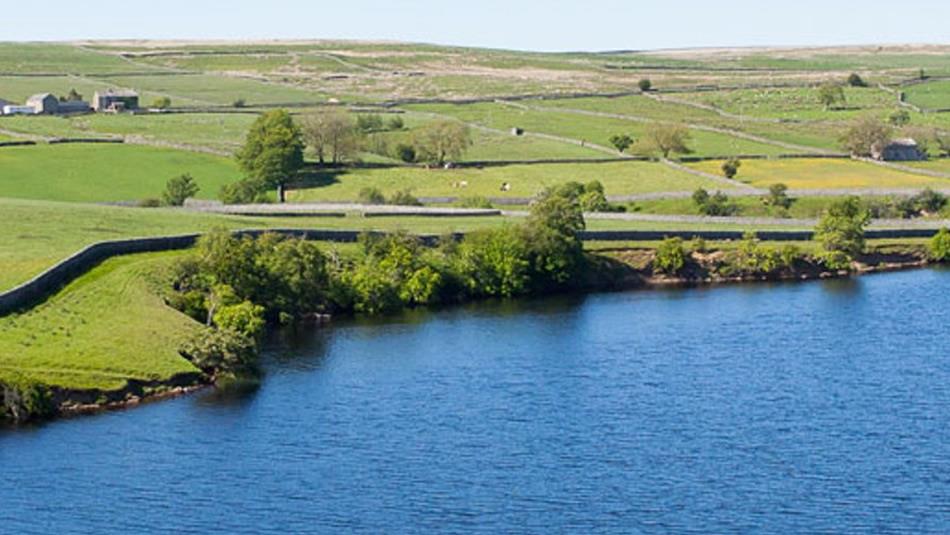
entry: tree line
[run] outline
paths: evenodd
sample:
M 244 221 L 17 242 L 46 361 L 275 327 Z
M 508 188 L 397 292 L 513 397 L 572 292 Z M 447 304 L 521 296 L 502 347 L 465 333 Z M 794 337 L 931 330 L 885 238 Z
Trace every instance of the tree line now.
M 227 378 L 255 375 L 254 347 L 266 325 L 292 323 L 315 315 L 347 313 L 384 314 L 408 307 L 445 304 L 490 297 L 505 298 L 531 294 L 561 291 L 577 285 L 587 263 L 579 233 L 585 228 L 581 202 L 584 188 L 571 187 L 547 190 L 535 202 L 525 223 L 469 233 L 461 242 L 453 236 L 445 236 L 436 247 L 425 246 L 418 238 L 403 234 L 380 235 L 366 234 L 360 238 L 360 254 L 346 259 L 311 242 L 274 235 L 238 238 L 224 231 L 201 237 L 193 253 L 176 263 L 170 272 L 166 300 L 170 305 L 211 328 L 181 349 L 182 354 L 211 375 Z
M 376 114 L 354 116 L 340 109 L 327 109 L 304 116 L 298 123 L 286 110 L 276 110 L 261 114 L 251 126 L 244 144 L 236 154 L 236 159 L 245 175 L 244 179 L 226 186 L 220 193 L 222 202 L 235 204 L 267 201 L 267 191 L 276 189 L 281 202 L 286 187 L 295 181 L 304 166 L 304 153 L 309 147 L 321 166 L 339 166 L 356 162 L 361 151 L 366 150 L 371 136 L 380 132 L 404 130 L 405 126 L 400 117 L 393 117 L 386 123 Z M 457 121 L 438 120 L 413 129 L 408 142 L 399 144 L 390 156 L 408 163 L 423 163 L 441 166 L 454 159 L 458 159 L 471 144 L 471 134 L 467 126 Z

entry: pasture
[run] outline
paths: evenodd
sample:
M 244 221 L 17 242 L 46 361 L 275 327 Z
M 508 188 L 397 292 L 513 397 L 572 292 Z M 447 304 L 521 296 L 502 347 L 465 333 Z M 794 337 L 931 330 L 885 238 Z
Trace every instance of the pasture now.
M 744 160 L 736 179 L 760 188 L 766 188 L 773 184 L 782 183 L 793 189 L 885 188 L 907 188 L 946 187 L 950 186 L 950 180 L 912 174 L 867 163 L 843 159 L 787 159 L 783 160 Z M 711 173 L 720 173 L 721 161 L 708 161 L 690 164 L 692 168 Z
M 377 188 L 386 195 L 406 190 L 419 197 L 466 196 L 505 197 L 532 197 L 544 189 L 571 181 L 586 182 L 599 180 L 609 195 L 618 195 L 667 191 L 692 191 L 699 187 L 722 187 L 719 183 L 669 168 L 659 163 L 629 161 L 610 163 L 591 163 L 515 165 L 478 168 L 461 168 L 448 170 L 411 167 L 350 169 L 315 173 L 305 187 L 290 192 L 290 199 L 296 202 L 315 201 L 346 201 L 356 199 L 361 189 L 369 187 Z M 511 187 L 509 191 L 501 191 L 501 186 L 507 182 Z
M 910 86 L 905 89 L 906 99 L 910 103 L 925 109 L 950 109 L 950 80 L 937 81 L 914 85 Z
M 68 144 L 0 148 L 0 197 L 84 202 L 128 201 L 159 197 L 169 178 L 189 172 L 200 187 L 199 198 L 215 198 L 221 186 L 239 178 L 240 174 L 233 160 L 211 155 L 155 147 L 109 144 Z

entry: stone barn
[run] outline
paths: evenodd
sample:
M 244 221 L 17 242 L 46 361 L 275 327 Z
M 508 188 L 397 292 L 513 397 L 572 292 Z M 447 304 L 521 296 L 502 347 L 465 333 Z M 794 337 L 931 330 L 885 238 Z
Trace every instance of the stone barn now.
M 139 106 L 139 96 L 137 92 L 126 90 L 110 90 L 103 92 L 95 92 L 92 105 L 93 109 L 99 112 L 112 111 L 138 110 Z
M 927 159 L 927 153 L 920 148 L 917 142 L 913 139 L 906 138 L 894 140 L 882 148 L 876 146 L 872 151 L 872 157 L 877 160 L 882 161 L 921 161 Z

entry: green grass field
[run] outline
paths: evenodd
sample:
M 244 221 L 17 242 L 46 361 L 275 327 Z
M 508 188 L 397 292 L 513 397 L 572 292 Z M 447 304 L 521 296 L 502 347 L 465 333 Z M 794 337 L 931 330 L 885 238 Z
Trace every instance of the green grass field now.
M 907 101 L 924 109 L 950 109 L 950 80 L 944 80 L 910 86 L 905 90 Z
M 198 371 L 177 353 L 177 348 L 200 326 L 192 320 L 166 306 L 147 284 L 148 272 L 171 256 L 166 255 L 134 255 L 110 259 L 73 282 L 46 302 L 24 313 L 0 318 L 0 381 L 30 380 L 66 388 L 111 390 L 123 387 L 129 379 L 148 381 L 166 379 L 177 374 Z
M 215 156 L 169 149 L 130 145 L 100 144 L 69 144 L 65 145 L 40 145 L 28 147 L 9 147 L 0 149 L 0 196 L 17 198 L 92 202 L 136 200 L 146 198 L 158 198 L 170 178 L 185 173 L 191 173 L 201 188 L 199 198 L 215 198 L 221 186 L 240 178 L 240 173 L 232 160 Z
M 793 189 L 860 188 L 914 188 L 950 186 L 950 180 L 935 178 L 898 171 L 866 163 L 848 160 L 830 159 L 789 159 L 785 160 L 743 160 L 737 179 L 757 187 L 765 188 L 776 183 L 783 183 Z M 709 161 L 689 165 L 693 168 L 710 173 L 720 173 L 721 162 Z
M 318 173 L 311 181 L 314 187 L 291 191 L 292 201 L 340 201 L 355 200 L 363 187 L 376 187 L 386 194 L 409 189 L 414 195 L 423 197 L 442 196 L 531 197 L 547 187 L 571 181 L 587 182 L 595 180 L 601 181 L 609 195 L 614 195 L 670 191 L 692 191 L 699 187 L 721 187 L 721 185 L 703 178 L 674 170 L 657 163 L 631 161 L 627 162 L 587 164 L 547 164 L 488 167 L 482 169 L 468 168 L 450 170 L 413 168 L 369 169 L 355 169 L 338 172 Z M 501 186 L 507 182 L 512 186 L 509 192 L 501 192 Z M 469 182 L 467 187 L 455 187 L 463 181 Z
M 942 158 L 940 159 L 932 159 L 928 161 L 920 162 L 905 162 L 905 164 L 914 167 L 950 174 L 950 158 Z
M 744 89 L 740 90 L 689 93 L 676 95 L 676 97 L 714 106 L 730 113 L 759 117 L 795 120 L 810 120 L 835 121 L 848 120 L 860 115 L 872 112 L 879 112 L 883 114 L 898 107 L 894 95 L 875 88 L 854 88 L 848 87 L 844 89 L 846 102 L 837 109 L 825 110 L 819 100 L 817 88 Z
M 637 139 L 642 138 L 648 127 L 645 123 L 614 118 L 583 115 L 568 112 L 525 110 L 499 104 L 488 103 L 464 105 L 415 105 L 406 108 L 414 110 L 450 116 L 466 122 L 489 127 L 507 132 L 514 127 L 524 128 L 526 132 L 555 135 L 608 147 L 610 137 L 616 134 L 627 134 Z M 707 157 L 749 154 L 774 155 L 796 152 L 789 149 L 742 139 L 723 134 L 700 131 L 691 131 L 692 140 L 689 145 L 694 155 Z

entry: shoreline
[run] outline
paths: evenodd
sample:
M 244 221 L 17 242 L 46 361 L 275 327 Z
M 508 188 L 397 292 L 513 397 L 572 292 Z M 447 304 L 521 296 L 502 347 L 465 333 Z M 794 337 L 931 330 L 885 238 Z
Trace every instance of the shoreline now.
M 719 275 L 699 277 L 685 275 L 671 276 L 638 270 L 627 264 L 622 274 L 607 274 L 599 269 L 591 272 L 597 279 L 579 285 L 574 291 L 578 293 L 589 294 L 601 292 L 634 291 L 670 289 L 683 289 L 769 282 L 810 282 L 823 280 L 840 279 L 936 267 L 941 264 L 927 260 L 926 256 L 909 254 L 902 260 L 883 261 L 875 264 L 857 263 L 852 270 L 835 271 L 819 269 L 813 264 L 775 274 L 746 274 L 728 277 Z M 85 390 L 65 389 L 54 386 L 48 387 L 51 394 L 52 414 L 38 421 L 48 421 L 64 418 L 72 418 L 109 412 L 127 410 L 143 405 L 186 396 L 215 387 L 213 379 L 198 373 L 184 373 L 167 379 L 149 381 L 131 380 L 122 388 L 114 390 Z M 17 422 L 9 422 L 11 426 L 16 427 Z

